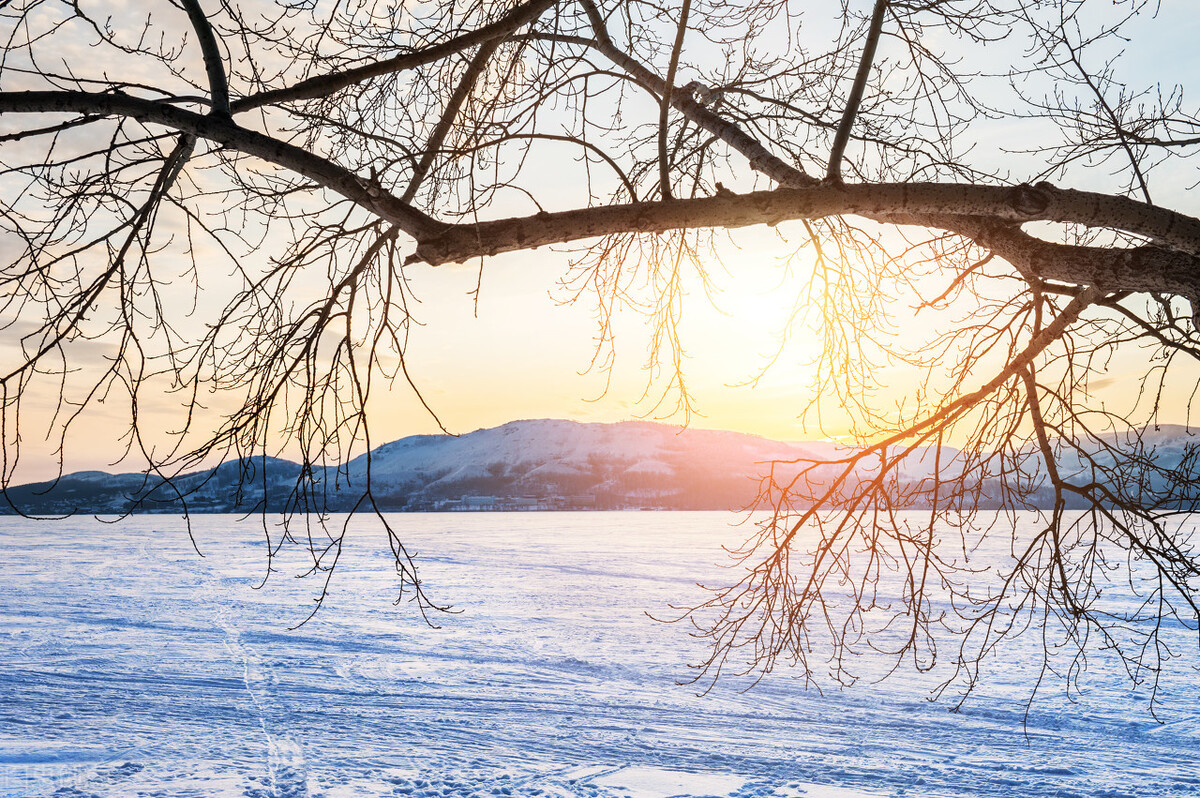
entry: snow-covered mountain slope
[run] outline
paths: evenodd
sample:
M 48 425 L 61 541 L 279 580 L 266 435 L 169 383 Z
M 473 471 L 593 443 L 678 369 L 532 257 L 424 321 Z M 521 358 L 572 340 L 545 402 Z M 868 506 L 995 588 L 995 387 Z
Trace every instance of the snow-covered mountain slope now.
M 606 424 L 551 420 L 520 421 L 459 436 L 414 436 L 385 445 L 349 463 L 350 484 L 364 484 L 369 460 L 371 483 L 376 493 L 414 508 L 435 509 L 465 497 L 494 497 L 499 499 L 535 499 L 547 506 L 593 506 L 601 507 L 664 506 L 683 509 L 725 509 L 742 507 L 756 496 L 758 483 L 769 462 L 810 456 L 805 446 L 778 442 L 746 434 L 676 427 L 646 422 Z
M 628 464 L 659 462 L 647 466 L 648 471 L 662 470 L 662 457 L 672 458 L 685 454 L 705 459 L 732 458 L 739 460 L 795 454 L 796 447 L 741 433 L 683 428 L 647 422 L 623 422 L 614 424 L 584 423 L 562 420 L 543 419 L 512 422 L 496 428 L 483 429 L 457 437 L 434 435 L 412 436 L 379 447 L 371 453 L 374 475 L 378 477 L 408 473 L 414 470 L 452 470 L 466 463 L 502 464 L 515 469 L 525 469 L 531 464 L 577 464 L 603 460 Z M 366 461 L 365 455 L 352 463 L 352 468 L 359 467 Z
M 318 469 L 301 482 L 299 464 L 272 458 L 226 463 L 213 471 L 186 475 L 169 485 L 139 474 L 110 475 L 93 471 L 67 475 L 56 481 L 9 488 L 0 512 L 51 515 L 72 513 L 181 512 L 180 494 L 192 512 L 247 512 L 262 508 L 334 511 L 352 509 L 369 483 L 377 505 L 388 511 L 659 508 L 703 510 L 741 509 L 753 503 L 774 462 L 777 481 L 784 484 L 797 467 L 786 462 L 845 459 L 854 450 L 831 442 L 784 443 L 742 433 L 686 428 L 647 422 L 606 424 L 544 419 L 519 421 L 462 435 L 416 435 L 386 444 L 338 468 Z M 1122 462 L 1093 441 L 1090 462 L 1061 446 L 1059 472 L 1072 479 L 1092 480 L 1098 464 L 1109 482 L 1135 482 L 1177 500 L 1181 487 L 1194 483 L 1192 471 L 1200 472 L 1200 438 L 1184 427 L 1162 427 L 1140 431 L 1140 448 L 1131 440 L 1119 440 Z M 920 492 L 930 490 L 935 471 L 945 480 L 962 468 L 958 452 L 946 446 L 938 459 L 932 448 L 912 453 L 898 474 L 920 506 Z M 809 480 L 818 486 L 841 467 L 829 464 L 811 470 Z M 859 467 L 857 479 L 870 479 L 878 465 L 868 458 Z M 1054 497 L 1046 490 L 1035 501 L 1052 503 Z M 1033 462 L 1030 473 L 1037 480 L 1039 467 Z M 984 489 L 984 502 L 995 492 Z
M 109 474 L 97 471 L 76 472 L 52 481 L 10 487 L 0 495 L 0 514 L 63 515 L 79 513 L 108 515 L 135 512 L 179 513 L 185 508 L 179 497 L 186 497 L 186 509 L 191 512 L 247 512 L 264 505 L 282 508 L 301 470 L 298 465 L 287 460 L 260 457 L 241 461 L 226 462 L 212 470 L 183 475 L 168 483 L 159 477 L 138 473 Z
M 769 462 L 814 456 L 807 447 L 734 432 L 688 429 L 646 422 L 591 424 L 560 420 L 528 420 L 461 435 L 418 435 L 388 443 L 340 468 L 314 471 L 311 492 L 321 510 L 349 509 L 369 480 L 379 506 L 389 510 L 491 509 L 600 509 L 621 508 L 740 509 L 753 501 Z M 178 512 L 182 507 L 173 488 L 136 474 L 109 475 L 83 471 L 52 482 L 9 488 L 8 503 L 0 511 L 36 514 L 142 512 Z M 301 467 L 289 461 L 268 458 L 251 462 L 243 487 L 238 486 L 243 464 L 225 463 L 214 472 L 192 474 L 176 479 L 176 487 L 187 496 L 188 510 L 206 512 L 250 511 L 264 504 L 273 511 L 288 507 Z

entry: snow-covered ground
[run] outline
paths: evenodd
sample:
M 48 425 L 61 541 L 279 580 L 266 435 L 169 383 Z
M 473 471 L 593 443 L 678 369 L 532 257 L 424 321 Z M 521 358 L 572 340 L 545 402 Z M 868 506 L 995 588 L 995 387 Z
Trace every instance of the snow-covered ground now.
M 398 515 L 395 522 L 419 550 L 432 594 L 463 611 L 428 630 L 409 606 L 392 607 L 392 579 L 372 530 L 354 531 L 325 608 L 309 624 L 288 632 L 311 608 L 312 582 L 291 578 L 301 559 L 289 555 L 262 591 L 263 551 L 254 522 L 213 515 L 195 519 L 195 536 L 205 558 L 196 557 L 178 519 L 137 517 L 112 526 L 81 518 L 49 523 L 0 518 L 0 796 L 459 796 L 787 796 L 1135 796 L 1200 794 L 1200 682 L 1193 652 L 1177 663 L 1160 725 L 1120 680 L 1089 680 L 1076 704 L 1049 697 L 1022 723 L 1026 662 L 997 665 L 995 686 L 953 714 L 907 675 L 845 691 L 808 692 L 782 671 L 747 693 L 722 685 L 704 697 L 676 684 L 700 653 L 681 625 L 663 625 L 644 613 L 666 614 L 668 603 L 697 600 L 696 581 L 719 581 L 720 543 L 738 541 L 730 516 L 712 513 Z

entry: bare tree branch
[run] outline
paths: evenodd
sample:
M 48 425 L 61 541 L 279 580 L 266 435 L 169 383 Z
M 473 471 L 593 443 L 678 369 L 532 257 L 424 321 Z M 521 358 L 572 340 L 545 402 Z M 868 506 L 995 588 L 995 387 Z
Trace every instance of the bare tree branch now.
M 212 27 L 199 4 L 199 0 L 180 0 L 187 12 L 203 53 L 204 62 L 209 81 L 212 113 L 216 115 L 228 117 L 230 113 L 230 101 L 227 77 L 225 73 L 224 62 Z
M 266 91 L 234 101 L 231 109 L 235 114 L 275 104 L 322 98 L 372 79 L 430 64 L 477 46 L 500 39 L 529 24 L 555 5 L 557 0 L 527 0 L 493 22 L 469 32 L 412 53 L 405 53 L 386 59 L 371 62 L 356 68 L 315 76 L 288 87 Z
M 888 7 L 888 0 L 876 0 L 870 23 L 864 43 L 862 55 L 857 72 L 832 144 L 826 174 L 826 180 L 841 181 L 841 165 L 850 136 L 868 81 L 882 29 L 882 23 Z
M 106 420 L 125 412 L 118 449 L 145 466 L 147 499 L 187 505 L 197 484 L 179 476 L 229 458 L 238 468 L 242 498 L 289 518 L 281 532 L 263 520 L 268 557 L 295 543 L 324 597 L 351 527 L 320 515 L 332 509 L 379 516 L 399 590 L 425 613 L 445 608 L 431 598 L 377 488 L 368 410 L 391 385 L 410 390 L 440 425 L 408 358 L 422 264 L 445 265 L 569 242 L 574 252 L 561 283 L 565 301 L 591 305 L 597 321 L 594 369 L 613 368 L 622 312 L 646 317 L 645 404 L 687 420 L 698 410 L 687 365 L 686 304 L 739 281 L 744 260 L 716 231 L 763 225 L 778 227 L 779 300 L 789 319 L 761 368 L 781 370 L 812 346 L 810 397 L 797 398 L 796 417 L 848 443 L 768 466 L 757 507 L 769 512 L 736 555 L 731 578 L 688 616 L 712 647 L 701 673 L 761 675 L 784 662 L 852 684 L 858 655 L 892 657 L 971 693 L 989 656 L 1025 628 L 1042 636 L 1044 673 L 1077 673 L 1097 651 L 1114 658 L 1157 701 L 1158 675 L 1174 656 L 1163 630 L 1199 627 L 1200 549 L 1189 514 L 1200 508 L 1200 449 L 1182 432 L 1164 446 L 1158 426 L 1193 423 L 1200 344 L 1200 217 L 1186 183 L 1200 153 L 1200 114 L 1182 74 L 1124 70 L 1125 41 L 1170 22 L 1175 9 L 1137 0 L 1104 10 L 1084 0 L 1007 3 L 874 1 L 869 19 L 850 3 L 800 11 L 785 2 L 685 0 L 679 9 L 629 0 L 304 3 L 182 1 L 138 16 L 97 17 L 91 5 L 32 0 L 0 6 L 0 335 L 0 492 L 15 480 L 24 445 L 48 437 L 51 456 L 65 462 L 69 435 L 105 402 Z M 297 470 L 281 482 L 266 475 L 268 456 L 288 455 Z M 1119 588 L 1143 596 L 1133 607 L 1111 599 Z M 1000 547 L 1006 557 L 981 564 L 975 552 Z M 159 423 L 173 397 L 178 417 Z

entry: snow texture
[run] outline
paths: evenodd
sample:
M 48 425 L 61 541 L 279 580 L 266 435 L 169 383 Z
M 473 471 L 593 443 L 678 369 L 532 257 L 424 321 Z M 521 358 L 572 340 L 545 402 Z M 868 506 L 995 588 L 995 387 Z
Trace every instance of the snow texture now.
M 721 544 L 741 539 L 720 513 L 415 514 L 395 517 L 406 539 L 425 552 L 423 574 L 436 598 L 453 602 L 461 614 L 438 618 L 441 628 L 427 629 L 408 605 L 392 607 L 392 581 L 376 530 L 356 520 L 327 604 L 312 622 L 288 632 L 310 610 L 313 584 L 290 577 L 302 563 L 283 560 L 263 589 L 263 521 L 210 515 L 194 520 L 197 557 L 178 519 L 143 516 L 112 525 L 81 519 L 47 522 L 0 518 L 0 796 L 310 796 L 670 798 L 683 795 L 737 798 L 856 798 L 886 796 L 1179 796 L 1200 794 L 1200 682 L 1195 671 L 1195 639 L 1178 641 L 1186 654 L 1162 685 L 1170 700 L 1158 724 L 1098 656 L 1074 703 L 1051 694 L 1021 723 L 1032 672 L 1030 652 L 1017 646 L 992 668 L 990 687 L 956 714 L 926 699 L 928 685 L 907 674 L 845 690 L 806 691 L 783 670 L 746 693 L 727 683 L 702 696 L 677 684 L 701 652 L 683 625 L 665 625 L 644 614 L 670 615 L 669 604 L 699 599 L 695 581 L 720 581 Z

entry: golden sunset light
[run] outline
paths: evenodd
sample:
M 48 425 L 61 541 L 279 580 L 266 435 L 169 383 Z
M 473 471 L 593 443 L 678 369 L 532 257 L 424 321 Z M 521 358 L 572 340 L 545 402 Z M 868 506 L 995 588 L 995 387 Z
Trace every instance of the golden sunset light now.
M 1200 20 L 1195 0 L 357 0 L 0 0 L 0 710 L 0 798 L 1020 798 L 1196 795 L 1200 781 L 1200 248 Z

